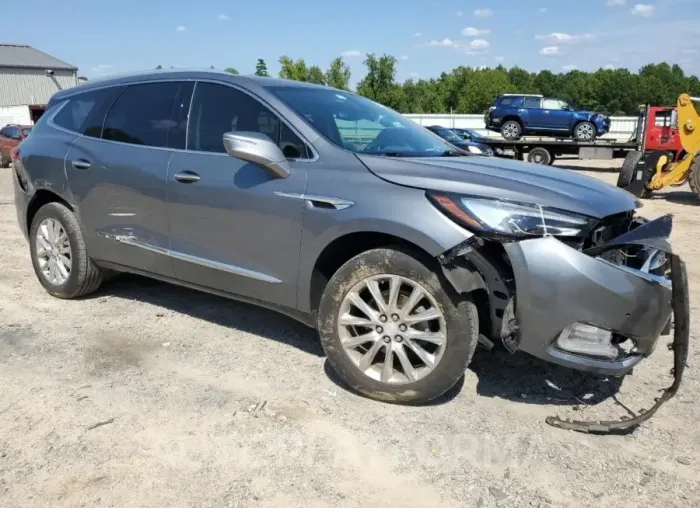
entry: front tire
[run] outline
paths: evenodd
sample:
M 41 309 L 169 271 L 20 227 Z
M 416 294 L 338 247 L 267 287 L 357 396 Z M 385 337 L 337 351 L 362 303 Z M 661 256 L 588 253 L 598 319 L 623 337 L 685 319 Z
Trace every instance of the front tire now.
M 29 237 L 31 258 L 36 276 L 48 293 L 58 298 L 69 299 L 86 295 L 98 290 L 102 281 L 102 275 L 99 270 L 88 256 L 81 229 L 75 215 L 63 204 L 53 202 L 45 205 L 39 209 L 31 224 Z
M 359 254 L 346 263 L 333 275 L 322 295 L 318 316 L 318 328 L 323 348 L 332 367 L 342 380 L 354 390 L 372 399 L 397 403 L 424 403 L 442 395 L 455 385 L 463 375 L 474 353 L 478 340 L 478 313 L 472 300 L 457 294 L 430 267 L 430 259 L 408 249 L 398 247 L 375 249 Z
M 590 122 L 581 122 L 574 127 L 573 136 L 575 140 L 582 141 L 592 141 L 596 138 L 597 130 L 594 124 Z

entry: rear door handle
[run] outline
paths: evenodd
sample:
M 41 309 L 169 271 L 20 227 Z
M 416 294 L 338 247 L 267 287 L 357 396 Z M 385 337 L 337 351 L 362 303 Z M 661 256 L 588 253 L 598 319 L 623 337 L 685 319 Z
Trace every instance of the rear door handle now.
M 84 170 L 85 170 L 89 169 L 91 165 L 90 162 L 84 159 L 78 159 L 72 161 L 72 165 L 75 169 Z
M 194 183 L 200 181 L 200 176 L 196 173 L 192 171 L 187 171 L 182 172 L 175 175 L 175 180 L 181 183 Z

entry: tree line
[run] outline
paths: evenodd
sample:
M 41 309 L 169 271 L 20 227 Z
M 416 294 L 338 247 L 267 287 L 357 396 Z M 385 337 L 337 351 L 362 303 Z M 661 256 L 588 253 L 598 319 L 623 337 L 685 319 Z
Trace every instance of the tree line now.
M 507 68 L 502 65 L 492 68 L 479 68 L 459 66 L 435 78 L 425 79 L 409 79 L 401 83 L 396 80 L 397 59 L 389 54 L 379 56 L 369 53 L 365 58 L 366 75 L 357 83 L 356 92 L 402 113 L 434 113 L 481 114 L 487 111 L 495 96 L 504 93 L 520 93 L 539 94 L 563 99 L 578 108 L 614 115 L 636 115 L 641 105 L 647 104 L 665 106 L 674 105 L 681 92 L 700 97 L 700 79 L 694 75 L 688 75 L 676 64 L 661 63 L 644 65 L 637 73 L 624 68 L 600 69 L 594 72 L 574 70 L 564 73 L 554 73 L 548 70 L 530 72 L 516 66 Z M 351 70 L 340 57 L 333 60 L 325 71 L 317 65 L 307 65 L 304 59 L 294 60 L 286 55 L 279 58 L 281 78 L 325 85 L 350 91 Z M 255 76 L 269 76 L 265 60 L 257 59 Z M 238 75 L 237 69 L 229 67 L 224 70 Z

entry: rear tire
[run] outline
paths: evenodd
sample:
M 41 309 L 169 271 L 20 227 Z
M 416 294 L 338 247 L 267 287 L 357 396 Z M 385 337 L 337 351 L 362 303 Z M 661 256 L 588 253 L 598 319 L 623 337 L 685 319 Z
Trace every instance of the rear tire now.
M 552 157 L 549 151 L 542 147 L 536 147 L 531 150 L 528 154 L 528 162 L 543 165 L 550 165 L 552 161 Z
M 500 132 L 504 139 L 509 140 L 515 140 L 519 139 L 522 135 L 522 128 L 519 122 L 513 120 L 509 120 L 502 125 Z
M 626 156 L 619 174 L 617 183 L 617 187 L 622 188 L 626 188 L 632 183 L 636 170 L 637 166 L 641 160 L 644 154 L 643 152 L 634 150 L 636 151 L 630 151 Z
M 574 127 L 573 136 L 575 140 L 582 141 L 592 141 L 596 138 L 597 130 L 594 124 L 590 122 L 581 122 Z
M 696 196 L 700 198 L 700 157 L 695 156 L 691 163 L 689 172 L 688 181 L 690 187 L 692 191 Z
M 0 168 L 8 168 L 10 165 L 11 159 L 10 157 L 0 153 Z
M 471 299 L 455 293 L 447 282 L 430 269 L 430 260 L 409 249 L 398 247 L 369 250 L 356 256 L 344 264 L 332 277 L 323 293 L 318 314 L 318 326 L 321 342 L 330 364 L 341 379 L 354 390 L 372 399 L 395 403 L 424 403 L 443 395 L 461 379 L 473 355 L 478 342 L 478 316 L 476 307 Z M 421 294 L 420 298 L 413 301 L 413 296 Z M 420 319 L 422 312 L 429 317 Z M 391 361 L 387 369 L 387 355 Z M 358 318 L 364 324 L 355 324 Z
M 53 202 L 45 205 L 38 210 L 30 227 L 29 243 L 33 266 L 38 279 L 48 293 L 58 298 L 67 299 L 75 298 L 89 294 L 97 290 L 102 282 L 102 274 L 88 256 L 82 232 L 76 217 L 64 204 Z

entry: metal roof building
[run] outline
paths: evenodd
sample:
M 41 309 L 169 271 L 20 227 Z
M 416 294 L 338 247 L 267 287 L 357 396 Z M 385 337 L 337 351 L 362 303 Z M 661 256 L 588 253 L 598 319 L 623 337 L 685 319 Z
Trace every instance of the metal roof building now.
M 39 118 L 50 97 L 59 90 L 72 87 L 78 85 L 77 67 L 60 60 L 27 45 L 0 44 L 0 126 L 10 123 L 31 124 Z

